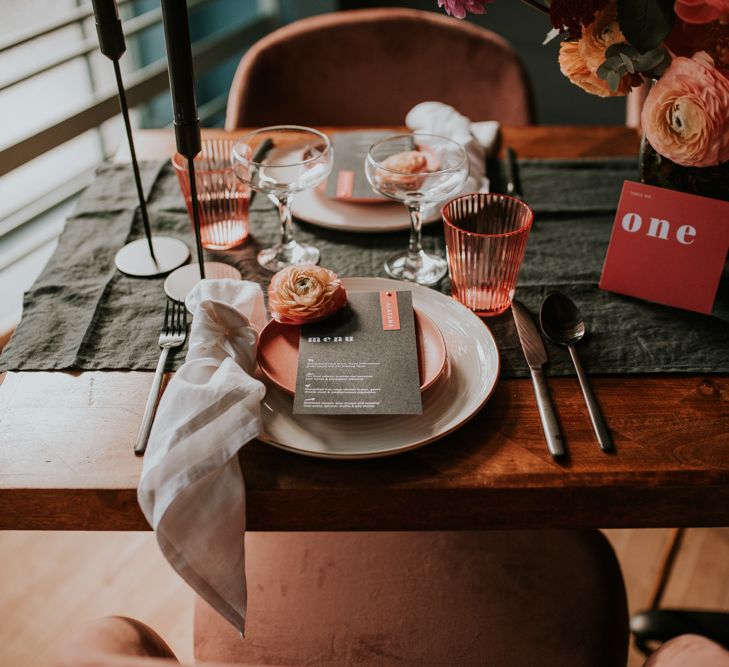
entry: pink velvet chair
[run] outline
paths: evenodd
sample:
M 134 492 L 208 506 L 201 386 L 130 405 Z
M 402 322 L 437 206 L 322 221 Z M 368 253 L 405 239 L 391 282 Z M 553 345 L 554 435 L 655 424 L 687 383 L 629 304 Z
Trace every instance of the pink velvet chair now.
M 196 660 L 207 665 L 369 665 L 543 667 L 625 667 L 628 639 L 626 598 L 618 563 L 608 541 L 597 531 L 527 531 L 396 533 L 255 533 L 247 534 L 248 622 L 245 639 L 205 603 L 197 602 L 194 633 Z M 69 638 L 59 650 L 55 667 L 158 667 L 174 657 L 163 641 L 147 627 L 131 619 L 110 618 L 97 621 Z
M 493 119 L 511 125 L 532 124 L 534 120 L 531 88 L 519 57 L 505 40 L 486 29 L 436 13 L 397 8 L 333 12 L 301 20 L 273 32 L 252 46 L 240 61 L 229 95 L 225 127 L 228 131 L 239 127 L 278 124 L 325 125 L 401 125 L 409 109 L 419 102 L 433 100 L 448 103 L 473 120 Z

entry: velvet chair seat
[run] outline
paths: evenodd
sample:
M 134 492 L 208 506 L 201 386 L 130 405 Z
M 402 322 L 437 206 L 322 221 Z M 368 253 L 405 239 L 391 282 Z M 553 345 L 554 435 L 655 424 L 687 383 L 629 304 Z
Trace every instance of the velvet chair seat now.
M 248 621 L 245 639 L 202 600 L 196 606 L 195 635 L 196 657 L 199 661 L 254 665 L 366 665 L 551 667 L 625 667 L 628 637 L 626 598 L 619 567 L 611 547 L 598 531 L 487 532 L 375 533 L 251 533 L 247 534 Z
M 229 95 L 225 128 L 231 130 L 239 127 L 279 124 L 320 125 L 403 124 L 406 113 L 417 103 L 428 100 L 446 102 L 474 120 L 492 119 L 511 125 L 531 124 L 534 120 L 531 90 L 522 64 L 517 54 L 505 40 L 488 30 L 433 12 L 391 8 L 334 12 L 297 21 L 266 36 L 249 49 L 240 62 Z

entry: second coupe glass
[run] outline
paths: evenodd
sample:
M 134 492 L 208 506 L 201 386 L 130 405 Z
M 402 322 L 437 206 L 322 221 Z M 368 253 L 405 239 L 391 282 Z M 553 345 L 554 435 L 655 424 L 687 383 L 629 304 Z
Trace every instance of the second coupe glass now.
M 407 251 L 393 256 L 386 261 L 385 270 L 392 277 L 425 285 L 434 285 L 444 277 L 448 269 L 446 259 L 441 256 L 427 253 L 422 249 L 421 234 L 423 214 L 426 205 L 445 201 L 459 192 L 468 176 L 469 166 L 467 155 L 461 145 L 447 138 L 423 133 L 414 133 L 391 136 L 375 143 L 369 150 L 365 163 L 366 177 L 375 191 L 389 198 L 404 203 L 409 210 L 411 221 L 411 234 Z
M 258 264 L 275 273 L 286 266 L 318 263 L 320 254 L 318 249 L 313 246 L 300 244 L 294 238 L 291 214 L 291 202 L 296 193 L 316 187 L 329 176 L 332 166 L 333 152 L 329 139 L 322 133 L 310 128 L 295 126 L 271 126 L 248 134 L 235 143 L 232 156 L 238 178 L 254 190 L 265 194 L 278 206 L 281 224 L 281 237 L 279 243 L 258 253 Z

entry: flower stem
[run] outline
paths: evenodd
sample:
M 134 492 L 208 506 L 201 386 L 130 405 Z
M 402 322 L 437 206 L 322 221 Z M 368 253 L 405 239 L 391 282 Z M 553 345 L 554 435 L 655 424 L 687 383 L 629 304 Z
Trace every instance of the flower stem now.
M 549 15 L 549 8 L 536 0 L 521 0 L 526 4 L 543 13 Z

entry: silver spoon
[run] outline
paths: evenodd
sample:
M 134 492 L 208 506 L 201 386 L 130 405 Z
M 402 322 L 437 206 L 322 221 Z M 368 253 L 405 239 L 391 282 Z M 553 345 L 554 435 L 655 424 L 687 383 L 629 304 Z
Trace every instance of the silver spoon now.
M 611 438 L 598 404 L 591 389 L 587 376 L 574 345 L 583 338 L 586 332 L 586 326 L 579 310 L 570 298 L 559 292 L 550 293 L 544 300 L 540 310 L 540 325 L 545 335 L 553 342 L 567 347 L 574 365 L 596 437 L 601 449 L 606 452 L 612 450 L 613 446 Z

